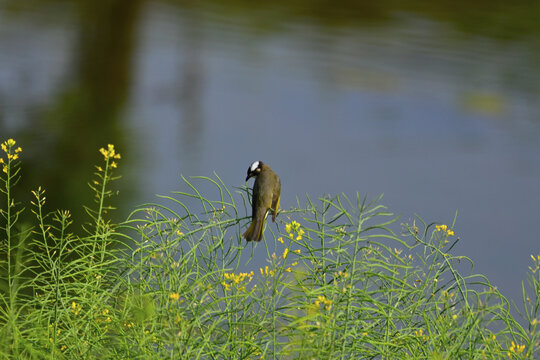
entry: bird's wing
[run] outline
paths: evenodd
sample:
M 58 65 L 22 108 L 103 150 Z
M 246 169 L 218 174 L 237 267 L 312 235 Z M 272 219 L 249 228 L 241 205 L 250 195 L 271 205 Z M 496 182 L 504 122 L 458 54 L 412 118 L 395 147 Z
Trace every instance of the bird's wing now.
M 280 199 L 281 186 L 279 177 L 276 176 L 277 180 L 274 187 L 272 197 L 272 206 L 271 204 L 272 211 L 272 219 L 275 223 L 275 219 L 277 215 L 279 209 Z
M 256 218 L 258 206 L 259 206 L 260 198 L 261 197 L 257 196 L 258 192 L 258 185 L 260 185 L 256 182 L 255 182 L 252 193 L 252 220 L 255 220 Z

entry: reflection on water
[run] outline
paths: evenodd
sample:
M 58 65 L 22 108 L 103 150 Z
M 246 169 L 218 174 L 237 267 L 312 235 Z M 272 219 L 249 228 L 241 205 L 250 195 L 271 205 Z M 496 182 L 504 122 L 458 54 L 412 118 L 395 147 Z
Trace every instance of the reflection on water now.
M 530 224 L 537 222 L 540 175 L 539 151 L 540 117 L 540 44 L 540 5 L 444 2 L 370 3 L 349 1 L 345 3 L 298 1 L 254 5 L 250 2 L 196 2 L 112 0 L 82 1 L 3 2 L 0 9 L 0 138 L 15 137 L 24 148 L 24 174 L 19 199 L 40 185 L 48 189 L 48 208 L 71 208 L 75 217 L 83 215 L 81 204 L 92 202 L 86 185 L 100 156 L 96 149 L 113 142 L 123 156 L 120 212 L 125 215 L 133 204 L 154 200 L 152 195 L 179 189 L 179 175 L 209 175 L 215 170 L 230 187 L 241 185 L 246 166 L 258 158 L 271 163 L 283 180 L 283 207 L 294 205 L 297 196 L 344 192 L 385 193 L 385 203 L 406 218 L 417 212 L 429 220 L 450 221 L 456 209 L 460 210 L 456 232 L 464 239 L 458 251 L 471 257 L 479 267 L 509 293 L 519 292 L 519 281 L 524 278 L 529 253 L 537 253 L 538 238 Z
M 49 68 L 39 68 L 46 74 L 38 74 L 37 79 L 30 78 L 21 90 L 31 92 L 34 86 L 40 87 L 39 81 L 49 82 L 45 102 L 38 96 L 14 107 L 16 111 L 28 111 L 14 124 L 16 129 L 9 135 L 18 138 L 25 148 L 25 165 L 21 188 L 28 189 L 43 185 L 53 196 L 48 197 L 48 207 L 53 208 L 71 208 L 76 219 L 84 215 L 80 203 L 89 204 L 93 201 L 87 185 L 93 166 L 98 160 L 96 150 L 108 143 L 114 143 L 121 148 L 126 147 L 121 124 L 121 115 L 131 88 L 131 66 L 136 22 L 140 7 L 140 1 L 108 1 L 98 4 L 93 1 L 79 1 L 73 11 L 59 14 L 71 16 L 71 23 L 60 30 L 55 22 L 42 24 L 28 30 L 29 34 L 50 27 L 54 28 L 43 40 L 53 45 L 58 36 L 63 40 L 66 32 L 72 41 L 68 48 L 27 48 L 22 38 L 19 45 L 27 57 L 29 71 L 36 72 L 31 67 L 40 63 L 42 57 L 57 57 L 56 50 L 69 59 L 59 61 L 64 68 L 60 71 L 55 63 L 49 64 L 58 77 L 65 77 L 64 82 L 57 79 L 47 79 Z M 8 93 L 12 91 L 10 85 L 18 86 L 15 81 L 1 87 Z M 28 16 L 35 21 L 36 14 L 29 11 Z M 25 22 L 25 13 L 15 15 Z M 17 63 L 7 63 L 7 67 L 17 67 Z M 16 27 L 15 20 L 11 26 Z M 3 115 L 9 118 L 10 113 Z

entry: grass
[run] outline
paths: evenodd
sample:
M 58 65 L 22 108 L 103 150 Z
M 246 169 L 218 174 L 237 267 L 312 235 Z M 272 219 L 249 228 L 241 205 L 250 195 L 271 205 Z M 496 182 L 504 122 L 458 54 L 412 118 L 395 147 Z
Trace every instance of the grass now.
M 247 244 L 239 237 L 249 221 L 249 189 L 243 187 L 231 192 L 218 176 L 184 179 L 186 191 L 158 197 L 159 202 L 136 208 L 125 221 L 118 224 L 108 221 L 110 189 L 119 156 L 112 146 L 101 150 L 105 163 L 97 167 L 90 187 L 96 196 L 96 203 L 87 208 L 88 223 L 73 224 L 68 211 L 47 212 L 45 190 L 35 189 L 33 203 L 26 208 L 11 197 L 20 175 L 19 149 L 13 139 L 3 143 L 0 214 L 4 220 L 1 231 L 0 357 L 8 359 L 159 359 L 529 359 L 540 358 L 538 325 L 540 300 L 540 256 L 533 258 L 527 286 L 523 286 L 523 304 L 518 308 L 519 318 L 512 316 L 510 303 L 484 276 L 472 274 L 472 260 L 450 252 L 458 240 L 450 225 L 427 223 L 418 218 L 402 224 L 376 200 L 339 196 L 306 200 L 292 209 L 281 212 L 276 223 L 266 226 L 264 242 Z M 36 216 L 34 225 L 20 225 L 19 215 L 30 210 Z M 82 226 L 85 235 L 74 235 L 73 226 Z M 254 264 L 264 254 L 267 262 Z M 200 191 L 210 185 L 214 190 Z

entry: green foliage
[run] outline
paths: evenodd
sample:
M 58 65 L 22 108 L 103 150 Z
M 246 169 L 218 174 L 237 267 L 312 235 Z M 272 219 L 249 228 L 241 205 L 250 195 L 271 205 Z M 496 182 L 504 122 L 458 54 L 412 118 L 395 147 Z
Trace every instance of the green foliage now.
M 471 275 L 472 260 L 450 253 L 457 241 L 451 225 L 425 223 L 419 217 L 403 224 L 376 201 L 340 196 L 310 200 L 280 214 L 276 223 L 267 226 L 263 243 L 244 243 L 240 236 L 248 221 L 249 189 L 242 187 L 232 194 L 218 176 L 184 179 L 187 191 L 160 197 L 160 204 L 148 204 L 134 211 L 122 225 L 107 221 L 109 188 L 118 155 L 112 146 L 101 150 L 106 164 L 98 168 L 90 187 L 96 195 L 96 205 L 86 208 L 90 221 L 84 225 L 87 235 L 77 236 L 70 231 L 73 226 L 69 211 L 47 212 L 44 189 L 35 190 L 31 210 L 37 218 L 34 226 L 16 224 L 23 208 L 12 199 L 11 190 L 18 180 L 19 163 L 13 157 L 2 163 L 6 169 L 2 178 L 2 215 L 6 224 L 2 229 L 0 308 L 0 358 L 115 358 L 143 359 L 154 358 L 209 359 L 464 359 L 532 359 L 540 357 L 538 326 L 540 302 L 540 256 L 533 258 L 527 289 L 524 284 L 520 322 L 511 315 L 508 300 L 481 275 Z M 5 145 L 7 154 L 13 154 L 14 148 Z M 258 264 L 263 253 L 266 262 Z

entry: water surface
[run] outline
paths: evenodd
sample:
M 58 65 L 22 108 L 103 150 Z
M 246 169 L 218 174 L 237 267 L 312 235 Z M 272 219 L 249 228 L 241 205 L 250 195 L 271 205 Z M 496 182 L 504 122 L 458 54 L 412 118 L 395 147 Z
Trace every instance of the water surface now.
M 179 175 L 211 175 L 215 170 L 229 187 L 242 186 L 247 166 L 254 160 L 265 160 L 282 178 L 282 207 L 288 208 L 307 193 L 314 197 L 326 194 L 384 194 L 383 203 L 405 221 L 418 214 L 428 221 L 450 223 L 458 210 L 455 232 L 462 240 L 454 252 L 469 256 L 476 264 L 475 270 L 484 274 L 507 295 L 518 301 L 531 254 L 538 254 L 540 239 L 536 230 L 540 208 L 540 47 L 540 9 L 515 3 L 507 4 L 443 2 L 427 6 L 422 2 L 411 2 L 407 5 L 386 1 L 370 5 L 351 3 L 337 7 L 332 3 L 299 1 L 257 5 L 240 1 L 222 5 L 218 2 L 134 1 L 37 1 L 24 5 L 14 0 L 0 3 L 0 137 L 15 137 L 24 148 L 24 189 L 46 186 L 50 207 L 71 208 L 76 218 L 84 216 L 80 204 L 91 200 L 86 184 L 100 157 L 96 149 L 113 142 L 122 154 L 119 207 L 126 214 L 133 205 L 155 200 L 154 194 L 183 189 Z

